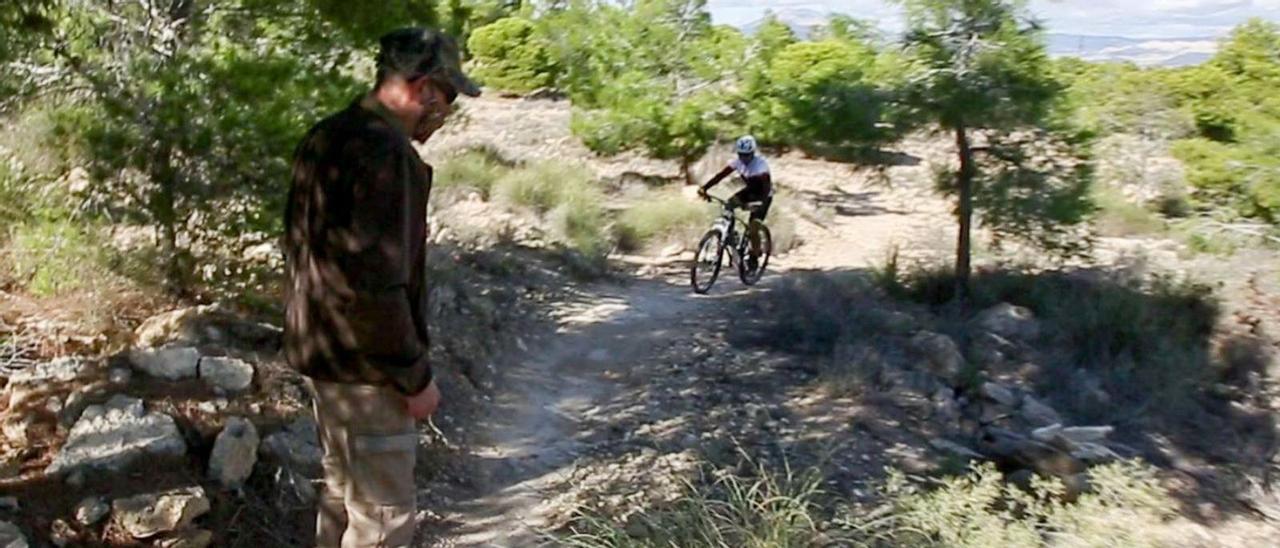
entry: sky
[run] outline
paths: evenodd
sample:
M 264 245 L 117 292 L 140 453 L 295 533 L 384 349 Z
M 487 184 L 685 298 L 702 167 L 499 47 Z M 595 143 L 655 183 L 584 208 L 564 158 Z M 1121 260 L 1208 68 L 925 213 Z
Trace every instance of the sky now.
M 1280 0 L 1155 0 L 1137 1 L 1115 0 L 1030 0 L 1031 11 L 1045 21 L 1050 32 L 1071 34 L 1141 38 L 1216 37 L 1226 34 L 1232 27 L 1254 16 L 1280 22 Z M 900 7 L 884 0 L 709 0 L 709 7 L 715 22 L 739 26 L 761 18 L 767 8 L 776 11 L 798 9 L 844 13 L 863 19 L 877 21 L 884 30 L 892 31 L 900 28 Z

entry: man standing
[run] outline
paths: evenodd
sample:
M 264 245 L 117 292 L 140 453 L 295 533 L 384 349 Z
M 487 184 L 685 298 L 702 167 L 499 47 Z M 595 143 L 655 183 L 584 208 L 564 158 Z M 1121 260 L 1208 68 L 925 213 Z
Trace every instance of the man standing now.
M 326 547 L 408 546 L 413 540 L 415 507 L 414 461 L 417 438 L 414 421 L 432 415 L 441 398 L 427 361 L 428 345 L 424 277 L 427 203 L 433 170 L 420 159 L 410 141 L 424 142 L 442 126 L 457 95 L 479 96 L 480 89 L 461 72 L 457 45 L 450 36 L 425 28 L 406 28 L 389 33 L 380 40 L 376 87 L 344 110 L 316 124 L 296 149 L 285 221 L 285 248 L 287 277 L 284 347 L 288 363 L 309 378 L 322 446 L 325 487 L 318 505 L 317 546 Z

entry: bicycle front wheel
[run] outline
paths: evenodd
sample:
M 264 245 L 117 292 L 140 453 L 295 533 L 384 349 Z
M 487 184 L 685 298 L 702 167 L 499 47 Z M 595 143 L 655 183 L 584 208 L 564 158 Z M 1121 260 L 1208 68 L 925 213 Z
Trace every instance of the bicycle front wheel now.
M 701 240 L 696 250 L 691 270 L 691 283 L 695 293 L 704 294 L 708 292 L 715 282 L 720 271 L 724 252 L 723 235 L 719 230 L 712 230 L 707 232 Z
M 746 260 L 739 262 L 739 273 L 741 281 L 747 285 L 753 285 L 761 279 L 771 256 L 772 248 L 772 241 L 771 234 L 767 226 L 761 223 L 758 228 L 758 237 L 760 241 L 760 255 L 757 259 L 756 264 L 754 269 L 749 269 Z M 750 244 L 748 241 L 746 248 L 750 251 Z

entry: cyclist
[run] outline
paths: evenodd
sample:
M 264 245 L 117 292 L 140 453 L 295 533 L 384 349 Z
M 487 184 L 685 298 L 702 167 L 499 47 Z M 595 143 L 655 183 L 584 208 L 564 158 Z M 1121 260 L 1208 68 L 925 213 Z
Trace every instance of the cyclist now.
M 753 136 L 747 135 L 739 138 L 735 143 L 735 151 L 738 156 L 699 189 L 698 193 L 701 198 L 711 201 L 707 191 L 736 171 L 746 186 L 728 200 L 728 207 L 735 209 L 743 207 L 746 203 L 761 202 L 760 206 L 751 213 L 747 234 L 750 244 L 750 250 L 746 265 L 753 272 L 757 267 L 761 249 L 758 226 L 764 222 L 772 202 L 773 188 L 769 167 L 766 161 L 758 152 L 757 142 Z

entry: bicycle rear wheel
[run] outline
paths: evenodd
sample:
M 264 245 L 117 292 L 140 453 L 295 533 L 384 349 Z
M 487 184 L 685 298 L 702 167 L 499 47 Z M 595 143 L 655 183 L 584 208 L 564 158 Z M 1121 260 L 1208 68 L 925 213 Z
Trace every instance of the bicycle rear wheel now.
M 747 261 L 743 260 L 739 262 L 739 275 L 742 282 L 747 285 L 753 285 L 759 281 L 763 275 L 770 259 L 772 250 L 772 241 L 771 234 L 767 226 L 762 223 L 759 226 L 760 249 L 761 253 L 757 260 L 757 264 L 755 269 L 748 269 Z M 749 251 L 751 243 L 747 242 L 745 248 Z M 748 240 L 745 236 L 743 240 Z
M 701 239 L 695 253 L 694 259 L 691 269 L 691 283 L 695 293 L 704 294 L 708 292 L 715 282 L 720 271 L 724 252 L 723 235 L 719 230 L 710 230 Z

